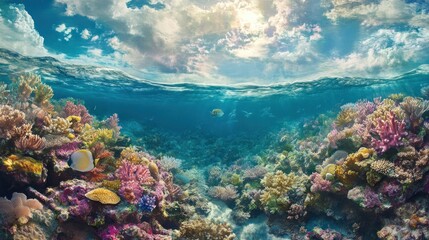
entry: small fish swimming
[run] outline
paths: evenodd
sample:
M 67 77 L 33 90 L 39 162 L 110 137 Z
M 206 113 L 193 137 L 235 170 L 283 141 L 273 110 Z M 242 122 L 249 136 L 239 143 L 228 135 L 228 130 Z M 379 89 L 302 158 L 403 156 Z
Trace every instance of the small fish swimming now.
M 211 112 L 211 116 L 216 117 L 221 117 L 225 114 L 224 113 L 221 109 L 215 108 L 217 109 L 213 109 Z
M 252 112 L 248 112 L 243 110 L 242 112 L 243 112 L 245 117 L 248 118 L 253 114 Z
M 89 150 L 83 149 L 74 152 L 71 156 L 68 162 L 69 166 L 74 170 L 82 172 L 86 172 L 90 171 L 95 167 L 94 162 L 94 160 L 92 154 Z

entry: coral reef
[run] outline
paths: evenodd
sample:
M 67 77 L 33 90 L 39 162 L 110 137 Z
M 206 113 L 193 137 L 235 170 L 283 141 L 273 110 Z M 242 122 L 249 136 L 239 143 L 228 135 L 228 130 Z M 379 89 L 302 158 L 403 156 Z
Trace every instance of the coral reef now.
M 92 116 L 84 105 L 72 99 L 53 100 L 53 91 L 37 75 L 26 74 L 13 79 L 11 84 L 0 85 L 0 178 L 2 186 L 9 186 L 1 191 L 4 196 L 12 196 L 11 200 L 0 198 L 0 238 L 11 239 L 134 239 L 233 239 L 243 230 L 245 236 L 253 224 L 261 219 L 267 234 L 295 239 L 429 239 L 428 201 L 429 187 L 429 104 L 427 100 L 396 93 L 385 99 L 363 100 L 342 106 L 338 114 L 329 113 L 288 126 L 270 135 L 270 139 L 259 139 L 266 147 L 236 147 L 251 144 L 235 141 L 236 145 L 223 150 L 225 144 L 216 139 L 210 139 L 212 149 L 206 149 L 198 156 L 191 156 L 174 144 L 160 144 L 171 136 L 147 134 L 140 139 L 125 137 L 117 113 L 106 119 Z M 201 139 L 200 135 L 172 141 L 188 141 L 185 146 L 196 147 Z M 185 152 L 177 156 L 169 148 Z M 75 162 L 82 162 L 82 168 L 76 167 Z M 85 158 L 76 153 L 85 153 Z M 27 195 L 36 198 L 27 200 Z

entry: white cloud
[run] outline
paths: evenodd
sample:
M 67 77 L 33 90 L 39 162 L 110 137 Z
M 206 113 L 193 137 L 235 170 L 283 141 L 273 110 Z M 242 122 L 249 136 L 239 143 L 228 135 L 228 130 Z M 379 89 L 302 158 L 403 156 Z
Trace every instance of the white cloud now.
M 81 35 L 82 38 L 87 40 L 88 39 L 89 39 L 92 35 L 89 30 L 85 28 L 86 29 L 82 30 Z
M 102 49 L 96 48 L 91 48 L 90 50 L 89 48 L 87 52 L 91 55 L 96 57 L 100 57 L 103 56 L 103 52 Z
M 91 39 L 90 41 L 93 42 L 98 40 L 99 38 L 99 36 L 98 35 L 94 35 Z
M 410 65 L 423 64 L 429 57 L 429 29 L 422 28 L 410 31 L 398 31 L 390 29 L 381 29 L 374 33 L 360 43 L 355 52 L 352 53 L 344 58 L 334 60 L 335 66 L 342 71 L 351 74 L 355 73 L 359 74 L 389 76 L 396 75 L 404 71 L 409 70 Z
M 203 2 L 194 0 L 168 1 L 163 2 L 165 8 L 158 10 L 147 7 L 143 7 L 139 9 L 129 9 L 126 5 L 127 0 L 97 0 L 93 1 L 73 0 L 55 0 L 66 5 L 66 14 L 71 16 L 78 14 L 94 20 L 98 23 L 108 26 L 115 32 L 115 37 L 110 39 L 110 46 L 120 54 L 123 59 L 139 69 L 157 67 L 162 71 L 169 72 L 194 72 L 204 74 L 204 72 L 213 73 L 219 70 L 216 65 L 221 58 L 233 57 L 239 59 L 268 59 L 276 52 L 279 45 L 291 45 L 280 51 L 285 51 L 291 55 L 303 55 L 303 48 L 300 44 L 298 38 L 302 37 L 306 43 L 307 49 L 311 51 L 314 42 L 322 38 L 320 31 L 310 36 L 303 32 L 290 33 L 290 31 L 296 31 L 295 27 L 301 25 L 307 8 L 315 4 L 304 0 L 239 0 L 207 1 Z M 197 51 L 191 46 L 200 40 L 204 52 Z M 279 56 L 276 61 L 284 61 Z M 294 36 L 301 33 L 303 36 Z
M 356 19 L 361 21 L 362 25 L 371 26 L 377 26 L 389 24 L 398 24 L 402 23 L 423 26 L 420 24 L 422 19 L 427 19 L 427 15 L 418 11 L 419 7 L 417 3 L 408 3 L 404 0 L 383 0 L 379 1 L 365 0 L 331 0 L 329 9 L 325 14 L 327 18 L 335 22 L 341 19 Z
M 64 32 L 66 29 L 67 28 L 65 24 L 63 23 L 59 25 L 55 28 L 55 31 L 60 32 Z
M 24 8 L 23 4 L 19 4 L 15 5 L 10 5 L 1 10 L 0 21 L 0 47 L 9 49 L 21 53 L 21 54 L 38 56 L 43 55 L 47 55 L 47 51 L 44 46 L 44 39 L 37 31 L 34 26 L 34 22 L 32 18 Z
M 73 34 L 72 33 L 73 31 L 77 32 L 77 28 L 73 27 L 67 27 L 66 24 L 63 23 L 59 25 L 55 28 L 55 32 L 56 31 L 63 34 L 64 35 L 63 39 L 66 41 L 68 41 L 72 38 Z

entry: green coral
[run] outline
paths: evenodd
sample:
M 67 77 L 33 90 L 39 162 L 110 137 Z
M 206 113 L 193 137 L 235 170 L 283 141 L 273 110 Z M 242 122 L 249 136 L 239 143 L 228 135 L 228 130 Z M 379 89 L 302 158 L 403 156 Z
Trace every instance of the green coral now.
M 264 187 L 260 199 L 263 209 L 271 214 L 285 212 L 290 206 L 291 202 L 287 193 L 293 188 L 298 187 L 302 181 L 301 177 L 297 177 L 293 172 L 287 175 L 281 171 L 277 171 L 274 173 L 269 173 L 260 181 Z

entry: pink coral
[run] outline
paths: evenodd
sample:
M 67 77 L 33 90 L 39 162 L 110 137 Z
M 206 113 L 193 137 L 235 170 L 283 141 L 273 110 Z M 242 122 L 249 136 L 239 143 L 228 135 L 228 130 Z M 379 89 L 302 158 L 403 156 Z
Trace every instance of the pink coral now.
M 143 194 L 143 190 L 140 184 L 136 181 L 129 181 L 125 182 L 122 182 L 118 191 L 118 194 L 124 198 L 124 199 L 130 203 L 135 204 L 137 203 L 142 196 Z
M 121 182 L 119 191 L 119 195 L 125 198 L 128 202 L 133 203 L 137 203 L 140 198 L 142 197 L 143 191 L 142 185 L 150 185 L 154 183 L 154 179 L 152 178 L 148 167 L 140 164 L 134 164 L 127 160 L 122 160 L 120 167 L 116 170 L 115 175 Z
M 383 153 L 392 148 L 403 146 L 403 138 L 409 134 L 406 131 L 406 125 L 405 121 L 399 121 L 393 112 L 391 112 L 386 120 L 379 119 L 374 125 L 374 129 L 371 131 L 378 136 L 378 138 L 372 137 L 372 143 L 373 147 L 380 153 Z
M 321 192 L 327 192 L 331 190 L 331 185 L 332 185 L 330 181 L 323 179 L 323 177 L 318 173 L 314 173 L 312 174 L 311 174 L 310 178 L 312 185 L 310 189 L 312 193 Z
M 115 175 L 118 178 L 123 182 L 135 181 L 143 185 L 151 185 L 154 181 L 154 179 L 152 178 L 148 167 L 140 164 L 134 164 L 127 160 L 123 160 L 121 163 L 120 167 L 116 170 Z
M 72 102 L 68 101 L 63 109 L 65 113 L 65 117 L 72 116 L 77 116 L 81 117 L 81 121 L 80 122 L 84 124 L 88 123 L 89 124 L 92 122 L 93 118 L 89 113 L 85 106 L 80 104 L 77 105 Z

